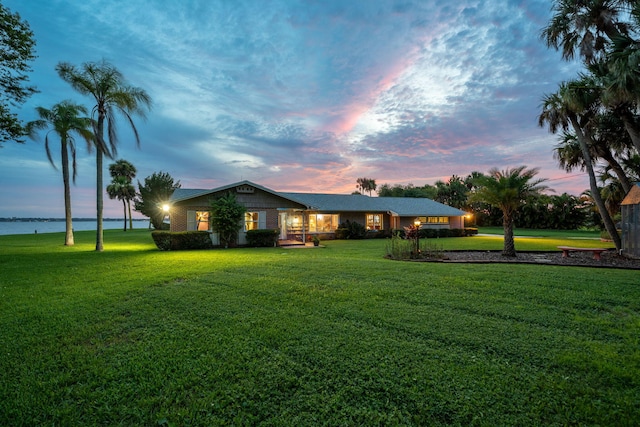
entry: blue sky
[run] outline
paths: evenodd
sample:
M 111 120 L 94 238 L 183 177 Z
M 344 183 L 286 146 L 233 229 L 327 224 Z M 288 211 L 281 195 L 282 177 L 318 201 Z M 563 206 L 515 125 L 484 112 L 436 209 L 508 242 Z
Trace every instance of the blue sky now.
M 154 102 L 146 121 L 135 120 L 142 140 L 138 150 L 126 123 L 121 119 L 118 156 L 135 164 L 140 181 L 155 172 L 167 172 L 186 188 L 211 188 L 246 179 L 278 191 L 352 193 L 358 177 L 374 178 L 378 184 L 432 184 L 447 177 L 523 165 L 540 168 L 540 174 L 556 192 L 578 194 L 589 186 L 586 174 L 567 174 L 558 168 L 551 152 L 558 138 L 536 124 L 542 94 L 554 92 L 560 81 L 574 77 L 580 66 L 561 61 L 560 54 L 547 48 L 538 36 L 550 17 L 551 2 L 539 0 L 377 1 L 158 0 L 85 0 L 78 2 L 51 0 L 3 0 L 3 4 L 27 20 L 36 36 L 38 57 L 30 81 L 40 89 L 19 112 L 24 120 L 35 120 L 34 106 L 47 108 L 67 98 L 91 107 L 90 99 L 77 95 L 54 71 L 60 61 L 76 64 L 106 59 L 120 70 L 130 84 L 147 90 Z M 50 166 L 45 154 L 43 136 L 39 142 L 6 143 L 0 151 L 0 217 L 25 216 L 64 216 L 61 173 Z M 72 191 L 74 217 L 95 217 L 95 159 L 81 146 L 78 152 L 78 180 Z M 121 217 L 121 203 L 105 198 L 105 217 Z M 105 160 L 105 184 L 110 180 L 106 166 L 112 161 Z

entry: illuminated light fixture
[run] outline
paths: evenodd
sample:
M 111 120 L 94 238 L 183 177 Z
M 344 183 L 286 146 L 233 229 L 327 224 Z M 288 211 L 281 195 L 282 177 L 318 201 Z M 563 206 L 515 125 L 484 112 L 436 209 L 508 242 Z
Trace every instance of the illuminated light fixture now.
M 164 212 L 168 213 L 170 209 L 170 205 L 168 204 L 163 204 L 162 209 Z

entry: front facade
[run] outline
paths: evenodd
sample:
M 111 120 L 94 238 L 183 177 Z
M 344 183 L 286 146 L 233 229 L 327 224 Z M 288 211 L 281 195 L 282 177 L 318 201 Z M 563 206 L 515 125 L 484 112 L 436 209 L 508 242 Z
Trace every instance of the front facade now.
M 420 220 L 423 228 L 464 228 L 464 211 L 427 199 L 387 197 L 370 197 L 362 195 L 351 195 L 277 192 L 248 181 L 243 181 L 211 190 L 177 189 L 169 201 L 171 208 L 170 213 L 171 231 L 211 230 L 209 215 L 211 201 L 229 192 L 234 194 L 238 202 L 246 208 L 245 217 L 239 235 L 239 244 L 244 245 L 246 232 L 253 229 L 279 229 L 281 241 L 305 241 L 311 236 L 316 235 L 322 239 L 332 239 L 339 225 L 347 221 L 359 223 L 372 233 L 402 228 L 413 224 L 416 219 Z M 214 244 L 218 243 L 217 236 L 213 233 Z

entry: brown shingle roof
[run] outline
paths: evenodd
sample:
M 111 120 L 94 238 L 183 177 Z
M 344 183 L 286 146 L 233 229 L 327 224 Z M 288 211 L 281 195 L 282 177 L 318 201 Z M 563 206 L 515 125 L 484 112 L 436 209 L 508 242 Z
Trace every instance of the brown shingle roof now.
M 621 205 L 631 205 L 640 204 L 640 183 L 637 183 L 637 184 L 633 186 L 621 203 Z

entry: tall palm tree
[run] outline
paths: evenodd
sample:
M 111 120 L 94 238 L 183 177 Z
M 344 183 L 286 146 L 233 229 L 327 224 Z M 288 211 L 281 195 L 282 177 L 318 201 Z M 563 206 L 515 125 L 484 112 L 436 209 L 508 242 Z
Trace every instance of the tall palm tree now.
M 56 68 L 59 76 L 81 94 L 93 97 L 95 104 L 92 110 L 92 116 L 96 118 L 94 128 L 96 152 L 96 197 L 97 219 L 96 251 L 103 251 L 103 155 L 111 159 L 115 155 L 118 138 L 116 130 L 116 117 L 118 113 L 124 117 L 133 131 L 137 147 L 140 141 L 137 129 L 131 116 L 137 115 L 145 119 L 145 110 L 151 107 L 151 100 L 149 96 L 143 89 L 128 85 L 123 76 L 114 66 L 104 60 L 100 62 L 86 62 L 79 68 L 67 63 L 59 63 Z M 107 140 L 104 136 L 105 124 L 105 119 L 107 128 Z
M 605 57 L 607 47 L 614 39 L 628 35 L 630 30 L 630 24 L 621 20 L 621 15 L 626 16 L 623 9 L 625 1 L 615 0 L 556 0 L 552 8 L 554 14 L 549 23 L 542 31 L 541 36 L 548 46 L 561 51 L 563 59 L 572 60 L 577 52 L 587 63 L 593 63 Z
M 45 148 L 47 156 L 52 166 L 57 169 L 50 150 L 49 135 L 52 131 L 60 137 L 61 160 L 64 191 L 65 219 L 65 245 L 70 246 L 74 245 L 69 174 L 69 156 L 71 156 L 72 174 L 72 179 L 74 183 L 77 175 L 76 150 L 74 133 L 86 141 L 90 149 L 94 136 L 91 131 L 92 121 L 89 117 L 80 117 L 88 114 L 87 109 L 70 101 L 63 101 L 48 109 L 41 107 L 35 107 L 40 119 L 28 123 L 26 128 L 30 138 L 35 139 L 37 130 L 51 128 L 45 135 Z
M 555 133 L 559 130 L 567 131 L 571 125 L 582 152 L 582 156 L 589 179 L 591 193 L 599 211 L 606 229 L 611 236 L 617 249 L 621 249 L 621 241 L 616 231 L 614 223 L 607 210 L 598 188 L 594 167 L 594 163 L 591 155 L 589 139 L 591 134 L 589 123 L 595 114 L 593 110 L 593 94 L 578 82 L 561 83 L 558 93 L 547 95 L 543 98 L 542 111 L 537 122 L 542 127 L 547 124 L 551 133 Z
M 519 208 L 526 203 L 527 199 L 542 193 L 547 187 L 541 184 L 547 179 L 533 179 L 538 172 L 538 168 L 527 169 L 523 166 L 501 171 L 495 168 L 491 169 L 487 175 L 482 175 L 476 178 L 477 189 L 472 196 L 472 201 L 481 201 L 499 208 L 503 215 L 504 241 L 503 256 L 515 257 L 516 255 L 513 231 L 515 215 Z
M 112 182 L 106 188 L 107 193 L 111 199 L 117 199 L 122 201 L 124 213 L 124 224 L 123 231 L 127 232 L 127 210 L 128 204 L 136 195 L 135 187 L 133 185 L 125 176 L 114 176 Z M 129 216 L 131 213 L 129 207 Z
M 134 165 L 122 158 L 109 166 L 109 171 L 114 182 L 116 178 L 123 177 L 133 189 L 133 192 L 127 191 L 131 189 L 128 188 L 124 195 L 123 202 L 125 202 L 127 207 L 129 220 L 129 228 L 133 229 L 131 210 L 131 201 L 136 198 L 135 187 L 133 187 L 132 182 L 136 175 L 137 171 Z M 127 211 L 125 211 L 125 224 L 124 231 L 126 231 L 126 225 Z
M 640 6 L 636 0 L 556 0 L 552 9 L 554 13 L 548 25 L 543 29 L 541 36 L 549 46 L 561 51 L 564 59 L 571 60 L 577 52 L 587 65 L 591 73 L 598 78 L 603 90 L 601 94 L 602 102 L 609 107 L 615 109 L 620 117 L 636 148 L 640 154 L 640 121 L 636 113 L 639 99 L 640 77 L 637 72 L 640 49 L 637 38 L 637 30 L 640 24 Z

